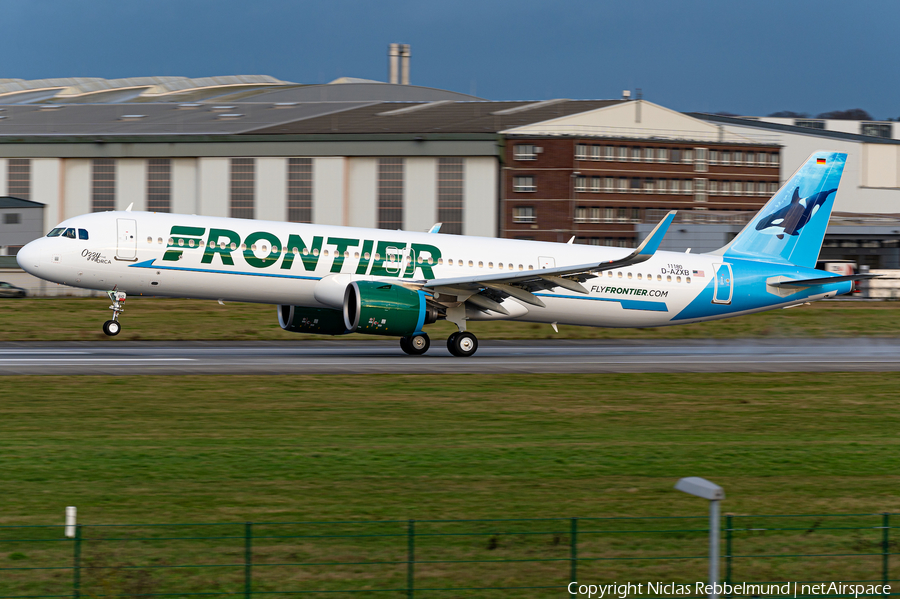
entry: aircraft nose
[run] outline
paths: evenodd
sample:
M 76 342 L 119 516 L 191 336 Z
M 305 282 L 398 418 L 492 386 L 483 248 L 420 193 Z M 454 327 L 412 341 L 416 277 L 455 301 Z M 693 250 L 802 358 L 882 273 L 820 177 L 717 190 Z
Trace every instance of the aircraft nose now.
M 34 240 L 25 245 L 17 252 L 16 257 L 19 266 L 25 271 L 33 274 L 34 270 L 40 267 L 40 240 Z

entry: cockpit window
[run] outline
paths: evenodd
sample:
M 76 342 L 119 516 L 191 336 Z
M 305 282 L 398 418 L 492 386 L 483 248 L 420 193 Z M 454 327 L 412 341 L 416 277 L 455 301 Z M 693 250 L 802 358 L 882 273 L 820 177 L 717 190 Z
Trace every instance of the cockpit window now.
M 51 230 L 47 235 L 47 237 L 56 237 L 61 235 L 65 229 L 60 227 Z
M 63 236 L 67 237 L 68 238 L 75 239 L 76 235 L 75 230 L 74 228 L 67 228 L 64 233 Z
M 78 238 L 81 240 L 88 240 L 89 238 L 88 231 L 84 229 L 78 229 Z

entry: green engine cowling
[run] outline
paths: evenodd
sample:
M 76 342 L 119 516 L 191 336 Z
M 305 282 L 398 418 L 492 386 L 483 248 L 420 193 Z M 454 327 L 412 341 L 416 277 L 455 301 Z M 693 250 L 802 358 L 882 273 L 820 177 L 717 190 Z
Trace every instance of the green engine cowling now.
M 278 305 L 278 321 L 282 329 L 292 332 L 331 335 L 341 335 L 349 332 L 344 324 L 344 318 L 341 310 L 325 308 L 313 308 L 298 306 Z
M 371 281 L 357 281 L 350 283 L 345 292 L 343 311 L 344 325 L 348 331 L 366 334 L 392 336 L 408 336 L 420 331 L 425 324 L 430 324 L 436 321 L 439 315 L 437 309 L 428 305 L 424 292 L 411 290 L 400 285 Z

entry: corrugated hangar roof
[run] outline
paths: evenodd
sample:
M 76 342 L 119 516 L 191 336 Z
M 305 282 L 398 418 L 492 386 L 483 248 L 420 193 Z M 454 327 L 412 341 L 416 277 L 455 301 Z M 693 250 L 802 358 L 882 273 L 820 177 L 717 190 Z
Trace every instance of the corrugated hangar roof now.
M 377 103 L 345 111 L 335 116 L 310 118 L 243 132 L 258 135 L 340 133 L 473 133 L 496 132 L 509 128 L 542 121 L 605 107 L 622 102 L 622 100 L 557 100 L 540 102 L 508 101 L 472 101 L 456 102 L 439 101 L 427 103 Z
M 239 75 L 233 76 L 194 78 L 169 76 L 161 77 L 139 77 L 108 80 L 100 78 L 65 78 L 36 80 L 0 79 L 0 104 L 119 103 L 210 101 L 306 102 L 311 101 L 430 101 L 442 99 L 479 99 L 469 95 L 427 87 L 392 84 L 357 78 L 339 78 L 327 84 L 306 85 L 283 81 L 267 75 Z
M 366 106 L 367 102 L 309 102 L 282 104 L 271 103 L 219 104 L 191 103 L 154 103 L 132 104 L 22 105 L 16 105 L 0 108 L 0 136 L 85 136 L 108 135 L 188 135 L 233 134 L 283 123 L 318 117 Z
M 510 128 L 592 110 L 621 102 L 621 100 L 556 100 L 536 102 L 505 102 L 438 100 L 431 102 L 279 102 L 94 104 L 15 105 L 0 107 L 0 137 L 57 136 L 155 136 L 248 134 L 253 135 L 291 135 L 344 133 L 355 134 L 494 133 Z

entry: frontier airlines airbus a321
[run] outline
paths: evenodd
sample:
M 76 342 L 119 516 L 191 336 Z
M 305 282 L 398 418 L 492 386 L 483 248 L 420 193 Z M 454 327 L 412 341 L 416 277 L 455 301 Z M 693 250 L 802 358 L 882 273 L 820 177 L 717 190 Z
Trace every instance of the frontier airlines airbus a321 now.
M 400 337 L 400 347 L 409 355 L 425 354 L 431 343 L 422 327 L 444 318 L 459 327 L 446 341 L 451 354 L 470 357 L 478 348 L 477 338 L 465 329 L 468 320 L 507 320 L 604 327 L 651 327 L 712 320 L 805 303 L 850 292 L 854 276 L 840 276 L 814 269 L 832 209 L 847 154 L 818 151 L 797 171 L 731 243 L 708 255 L 657 251 L 675 213 L 669 213 L 634 252 L 628 249 L 475 237 L 160 213 L 113 211 L 73 217 L 21 249 L 17 259 L 23 269 L 41 279 L 82 288 L 108 291 L 114 316 L 102 326 L 108 336 L 120 332 L 119 316 L 127 295 L 149 295 L 276 304 L 278 323 L 286 331 L 335 335 L 355 333 Z

